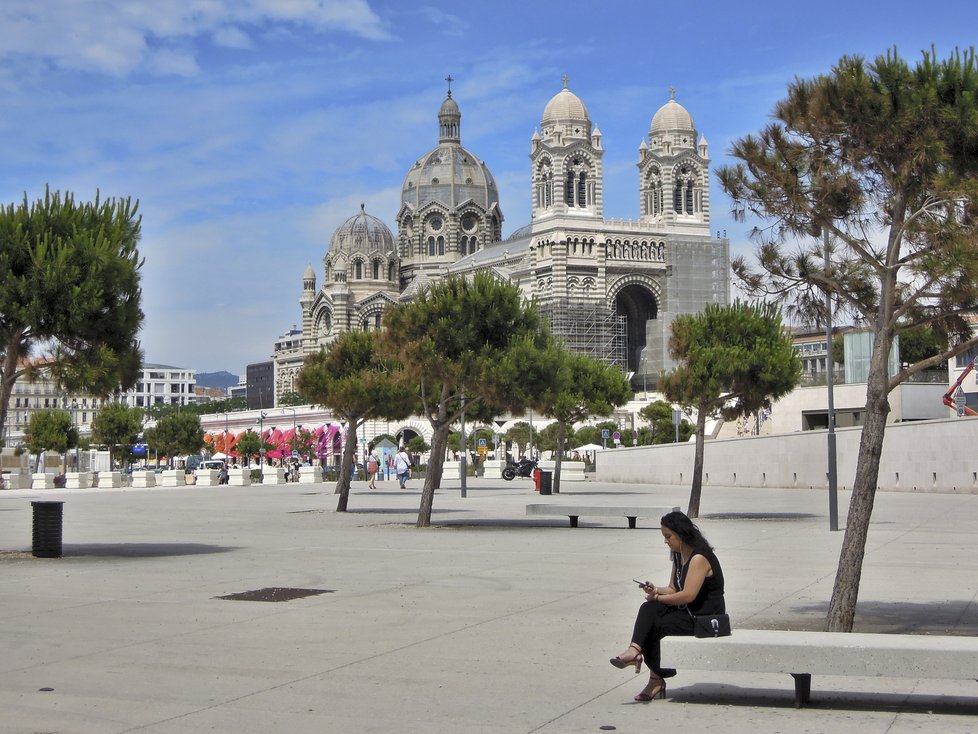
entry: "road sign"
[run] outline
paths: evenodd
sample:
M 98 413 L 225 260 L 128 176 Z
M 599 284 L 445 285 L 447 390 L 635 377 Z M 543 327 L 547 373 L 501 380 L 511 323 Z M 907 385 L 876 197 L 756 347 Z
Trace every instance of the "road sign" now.
M 619 441 L 621 437 L 621 435 L 619 431 L 615 431 L 612 435 L 612 437 L 615 441 Z
M 605 439 L 609 438 L 611 434 L 609 429 L 602 429 L 601 434 L 601 438 Z
M 674 425 L 679 426 L 682 420 L 682 412 L 677 409 L 673 409 L 672 414 L 672 421 Z
M 480 448 L 488 446 L 487 445 L 487 440 L 484 438 L 479 438 L 478 441 L 478 445 Z
M 297 450 L 293 450 L 291 453 L 291 457 L 294 458 L 299 458 L 299 453 Z

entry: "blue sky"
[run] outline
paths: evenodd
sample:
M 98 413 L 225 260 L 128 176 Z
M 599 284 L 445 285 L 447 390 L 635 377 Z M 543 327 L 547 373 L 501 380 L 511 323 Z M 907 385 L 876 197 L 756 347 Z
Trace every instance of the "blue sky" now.
M 978 2 L 949 0 L 934 14 L 918 2 L 870 0 L 799 5 L 767 1 L 681 3 L 508 0 L 458 2 L 383 0 L 6 0 L 0 4 L 0 202 L 40 197 L 46 184 L 87 200 L 95 195 L 138 198 L 143 219 L 145 325 L 141 339 L 148 361 L 243 374 L 245 364 L 269 358 L 275 337 L 298 322 L 302 270 L 311 262 L 321 281 L 322 259 L 333 230 L 364 205 L 393 228 L 403 176 L 417 158 L 437 144 L 437 110 L 446 93 L 445 76 L 454 76 L 453 95 L 462 109 L 462 144 L 486 162 L 499 184 L 505 236 L 529 221 L 529 141 L 564 73 L 603 133 L 606 217 L 637 218 L 637 149 L 671 86 L 709 142 L 713 167 L 723 164 L 732 141 L 763 126 L 792 78 L 827 72 L 844 53 L 874 57 L 894 46 L 912 62 L 933 45 L 941 56 L 977 43 Z M 748 224 L 734 222 L 715 178 L 711 185 L 713 229 L 727 231 L 734 251 L 748 250 Z

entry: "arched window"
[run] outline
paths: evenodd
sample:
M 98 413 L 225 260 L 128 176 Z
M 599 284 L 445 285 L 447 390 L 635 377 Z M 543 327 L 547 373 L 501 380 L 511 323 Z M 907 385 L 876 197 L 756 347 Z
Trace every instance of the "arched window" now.
M 459 241 L 459 252 L 463 255 L 467 254 L 468 240 L 467 236 L 462 236 Z
M 395 270 L 394 263 L 390 263 L 388 266 L 388 280 L 393 281 L 395 277 Z
M 438 251 L 438 255 L 445 256 L 445 239 L 442 235 L 437 238 Z
M 565 203 L 570 206 L 574 206 L 574 196 L 575 192 L 574 181 L 574 176 L 572 172 L 568 172 L 566 177 L 565 194 Z
M 579 175 L 577 183 L 577 205 L 582 208 L 586 206 L 586 172 L 582 171 Z
M 477 240 L 476 236 L 471 236 L 469 239 L 469 254 L 475 254 L 477 247 Z
M 694 213 L 693 198 L 693 181 L 688 179 L 687 183 L 685 201 L 685 208 L 686 214 L 691 215 Z
M 358 260 L 355 263 L 355 279 L 359 280 L 363 278 L 363 269 L 362 265 L 363 265 L 362 261 Z
M 435 244 L 435 240 L 433 236 L 428 236 L 428 255 L 432 257 L 436 255 Z
M 374 260 L 374 280 L 380 280 L 380 260 Z

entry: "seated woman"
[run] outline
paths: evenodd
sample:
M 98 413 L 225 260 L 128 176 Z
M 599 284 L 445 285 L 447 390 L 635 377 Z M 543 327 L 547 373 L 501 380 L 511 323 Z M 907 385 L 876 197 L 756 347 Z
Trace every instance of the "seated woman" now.
M 663 676 L 673 675 L 675 671 L 660 670 L 660 640 L 667 635 L 693 635 L 693 615 L 725 613 L 723 572 L 711 547 L 695 524 L 683 513 L 675 511 L 661 517 L 661 533 L 669 549 L 673 566 L 670 584 L 658 587 L 647 581 L 640 586 L 647 599 L 640 607 L 634 626 L 631 642 L 627 650 L 609 661 L 617 668 L 634 667 L 636 673 L 640 672 L 643 659 L 650 668 L 649 684 L 635 697 L 635 701 L 650 701 L 656 698 L 665 698 L 666 684 Z

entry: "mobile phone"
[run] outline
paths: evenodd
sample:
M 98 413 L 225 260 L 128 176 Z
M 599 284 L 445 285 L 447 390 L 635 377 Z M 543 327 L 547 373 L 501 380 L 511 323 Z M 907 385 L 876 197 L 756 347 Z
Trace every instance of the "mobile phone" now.
M 647 586 L 646 582 L 633 579 L 633 581 L 641 587 L 646 588 Z

